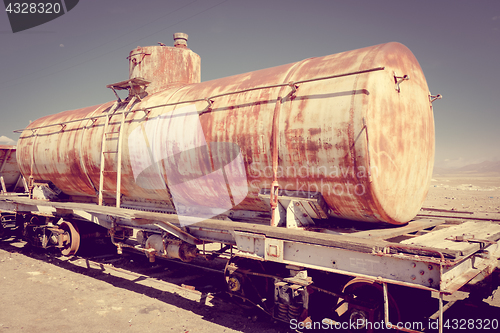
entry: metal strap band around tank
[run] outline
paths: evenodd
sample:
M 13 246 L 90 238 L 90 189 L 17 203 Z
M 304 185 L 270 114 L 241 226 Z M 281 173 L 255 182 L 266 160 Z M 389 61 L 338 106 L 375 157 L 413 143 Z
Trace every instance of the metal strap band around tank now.
M 118 143 L 117 152 L 118 150 L 117 162 L 116 195 L 116 207 L 120 209 L 121 203 L 121 174 L 122 176 L 121 168 L 123 139 L 123 129 L 125 122 L 126 114 L 122 112 L 118 136 Z M 134 95 L 125 108 L 131 110 L 138 97 Z
M 386 67 L 377 67 L 369 69 L 356 71 L 321 77 L 289 82 L 290 83 L 285 83 L 261 86 L 214 95 L 208 97 L 163 104 L 152 106 L 146 108 L 124 111 L 117 112 L 116 115 L 123 113 L 127 113 L 141 111 L 148 113 L 151 109 L 182 104 L 200 102 L 204 101 L 208 104 L 205 110 L 200 111 L 199 115 L 211 111 L 214 102 L 213 99 L 220 97 L 252 91 L 257 90 L 288 86 L 317 81 L 339 78 L 347 76 L 362 74 L 384 70 Z M 76 119 L 64 122 L 57 123 L 36 127 L 29 128 L 30 130 L 34 130 L 72 123 L 90 119 L 94 120 L 99 118 L 106 117 L 106 113 L 98 116 L 94 116 Z M 28 128 L 16 130 L 13 133 L 21 133 Z
M 277 206 L 278 202 L 277 198 L 278 196 L 279 184 L 277 180 L 278 154 L 278 142 L 279 120 L 280 109 L 281 109 L 282 98 L 278 95 L 276 104 L 274 110 L 272 127 L 271 138 L 271 156 L 272 162 L 273 180 L 271 186 L 270 198 L 271 214 L 271 226 L 277 226 L 277 222 L 275 216 L 275 210 Z
M 272 162 L 273 180 L 271 186 L 270 198 L 271 214 L 271 226 L 277 226 L 278 222 L 276 218 L 275 210 L 278 204 L 278 195 L 279 187 L 277 171 L 278 169 L 278 151 L 279 147 L 278 142 L 279 122 L 279 118 L 281 109 L 281 105 L 284 99 L 291 98 L 297 90 L 298 87 L 296 83 L 290 81 L 287 85 L 291 87 L 292 90 L 284 97 L 280 97 L 281 93 L 283 89 L 280 90 L 274 110 L 272 127 L 271 138 L 271 152 Z

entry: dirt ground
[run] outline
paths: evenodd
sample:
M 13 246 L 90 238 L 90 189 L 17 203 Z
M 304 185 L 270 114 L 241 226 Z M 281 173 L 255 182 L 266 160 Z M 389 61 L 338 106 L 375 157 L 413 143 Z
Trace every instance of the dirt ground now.
M 474 175 L 453 175 L 443 176 L 435 175 L 432 179 L 431 184 L 427 198 L 423 205 L 424 208 L 439 208 L 448 210 L 473 212 L 475 214 L 489 214 L 490 217 L 496 214 L 500 214 L 500 176 L 496 176 L 476 174 Z
M 157 273 L 147 276 L 140 273 L 133 273 L 114 268 L 108 264 L 96 265 L 84 259 L 68 259 L 49 253 L 34 251 L 17 240 L 12 239 L 0 241 L 0 332 L 214 332 L 280 332 L 290 331 L 287 327 L 234 305 L 222 295 L 206 294 L 203 285 L 212 290 L 223 289 L 216 285 L 223 281 L 223 276 L 214 272 L 209 273 L 190 267 L 179 268 L 169 265 L 158 265 Z M 471 216 L 500 218 L 500 176 L 434 176 L 424 208 L 469 212 Z M 486 301 L 494 312 L 500 308 L 500 296 L 496 295 Z M 197 286 L 195 291 L 182 287 L 182 283 Z M 154 277 L 167 274 L 171 280 L 165 281 Z M 446 214 L 431 210 L 422 210 L 424 214 Z M 126 258 L 131 264 L 134 259 Z
M 247 312 L 231 304 L 228 300 L 198 291 L 193 291 L 182 287 L 180 281 L 190 284 L 202 285 L 193 279 L 204 280 L 210 290 L 215 275 L 223 282 L 223 275 L 211 274 L 189 267 L 180 268 L 166 264 L 157 264 L 157 274 L 170 275 L 170 283 L 123 269 L 116 269 L 109 264 L 96 266 L 83 259 L 68 259 L 29 249 L 18 249 L 24 245 L 15 241 L 7 245 L 3 244 L 0 251 L 0 332 L 276 332 L 276 326 L 270 321 L 255 321 L 254 312 Z M 146 259 L 133 256 L 129 261 L 137 261 L 139 266 L 149 264 Z

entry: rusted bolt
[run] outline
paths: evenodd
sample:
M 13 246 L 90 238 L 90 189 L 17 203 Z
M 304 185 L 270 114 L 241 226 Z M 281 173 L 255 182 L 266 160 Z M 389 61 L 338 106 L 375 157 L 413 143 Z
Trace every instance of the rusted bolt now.
M 416 278 L 416 276 L 415 275 L 411 275 L 411 280 L 415 280 Z
M 307 217 L 308 216 L 305 212 L 303 215 L 303 217 Z
M 431 270 L 433 270 L 433 266 L 432 265 L 428 265 L 428 269 Z
M 421 269 L 419 273 L 421 274 L 419 275 L 424 275 L 425 272 L 422 270 Z
M 431 286 L 433 282 L 433 280 L 434 279 L 430 278 L 429 277 L 428 282 Z
M 416 267 L 416 263 L 412 263 L 412 267 L 415 268 Z
M 294 204 L 297 206 L 299 206 L 299 203 L 297 202 Z

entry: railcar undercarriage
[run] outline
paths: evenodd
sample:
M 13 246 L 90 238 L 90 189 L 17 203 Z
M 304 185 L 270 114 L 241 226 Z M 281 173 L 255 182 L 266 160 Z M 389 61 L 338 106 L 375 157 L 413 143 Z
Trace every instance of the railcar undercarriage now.
M 450 304 L 445 298 L 459 290 L 470 292 L 470 298 L 481 300 L 488 297 L 498 286 L 497 270 L 499 256 L 500 225 L 494 222 L 470 221 L 461 223 L 436 219 L 417 219 L 402 227 L 361 230 L 334 228 L 322 231 L 281 227 L 269 227 L 238 222 L 211 219 L 186 227 L 176 225 L 171 215 L 87 204 L 59 203 L 20 198 L 1 199 L 2 207 L 10 206 L 10 213 L 2 213 L 2 230 L 20 233 L 32 246 L 59 248 L 64 255 L 75 255 L 80 247 L 82 238 L 108 236 L 119 252 L 126 248 L 144 253 L 151 261 L 161 258 L 177 259 L 188 262 L 198 256 L 210 260 L 219 256 L 228 260 L 224 273 L 228 293 L 239 304 L 257 307 L 273 318 L 297 327 L 342 327 L 350 323 L 350 327 L 370 331 L 377 328 L 407 323 L 410 318 L 418 318 L 418 314 L 407 309 L 408 296 L 430 302 L 432 311 L 421 315 L 436 320 Z M 432 235 L 434 244 L 446 244 L 448 248 L 410 244 L 422 242 Z M 397 329 L 408 331 L 402 324 Z M 83 216 L 93 216 L 92 222 Z

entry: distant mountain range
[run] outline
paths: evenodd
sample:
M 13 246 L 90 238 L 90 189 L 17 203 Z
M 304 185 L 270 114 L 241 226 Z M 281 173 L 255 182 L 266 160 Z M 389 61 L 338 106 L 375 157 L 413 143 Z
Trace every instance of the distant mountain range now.
M 482 174 L 500 175 L 500 161 L 485 161 L 483 162 L 474 164 L 470 164 L 459 168 L 450 168 L 434 167 L 433 174 Z

